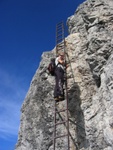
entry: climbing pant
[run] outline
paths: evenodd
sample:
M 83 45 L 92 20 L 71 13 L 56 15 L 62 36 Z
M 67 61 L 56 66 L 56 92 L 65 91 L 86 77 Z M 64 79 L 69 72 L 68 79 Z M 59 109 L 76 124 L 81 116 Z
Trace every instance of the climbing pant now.
M 54 98 L 61 96 L 64 96 L 64 92 L 63 88 L 64 82 L 64 71 L 61 67 L 57 67 L 55 70 L 55 83 L 54 94 Z

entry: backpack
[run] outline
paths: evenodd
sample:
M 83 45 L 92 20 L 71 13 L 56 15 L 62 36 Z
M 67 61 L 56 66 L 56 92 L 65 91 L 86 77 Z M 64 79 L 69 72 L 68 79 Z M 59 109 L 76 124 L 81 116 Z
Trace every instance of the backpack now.
M 55 58 L 52 58 L 49 64 L 47 70 L 48 68 L 49 73 L 53 76 L 55 75 L 55 69 L 56 67 L 55 62 Z

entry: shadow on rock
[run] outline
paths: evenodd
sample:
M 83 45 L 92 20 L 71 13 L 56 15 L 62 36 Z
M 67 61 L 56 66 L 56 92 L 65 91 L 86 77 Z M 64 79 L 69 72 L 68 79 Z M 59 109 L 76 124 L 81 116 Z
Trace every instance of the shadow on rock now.
M 75 147 L 77 144 L 78 149 L 83 148 L 83 147 L 86 148 L 88 147 L 88 141 L 86 139 L 85 124 L 84 120 L 84 116 L 83 112 L 81 108 L 81 104 L 80 93 L 81 95 L 79 87 L 75 82 L 73 86 L 69 91 L 69 93 L 68 97 L 69 101 L 69 111 L 70 115 L 69 118 L 70 124 L 74 127 L 75 133 L 75 135 L 74 140 L 76 144 Z

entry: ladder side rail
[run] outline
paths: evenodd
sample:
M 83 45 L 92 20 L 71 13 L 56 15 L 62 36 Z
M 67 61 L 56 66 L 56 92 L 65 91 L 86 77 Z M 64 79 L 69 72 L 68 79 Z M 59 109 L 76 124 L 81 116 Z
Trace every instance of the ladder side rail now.
M 56 113 L 63 112 L 67 110 L 68 109 L 64 109 L 56 111 Z
M 68 107 L 68 96 L 67 83 L 67 72 L 66 65 L 65 68 L 65 83 L 66 97 L 66 110 L 67 108 L 66 114 L 67 126 L 67 130 L 68 138 L 67 136 L 68 146 L 68 150 L 69 150 L 70 147 L 69 142 L 69 120 Z M 65 42 L 65 38 L 64 41 L 64 46 L 65 60 L 65 65 L 67 64 L 66 59 L 66 53 Z
M 63 134 L 65 135 L 62 135 L 55 137 L 55 139 L 63 137 L 68 136 L 68 134 Z
M 53 145 L 53 149 L 55 150 L 55 145 L 56 141 L 55 136 L 56 138 L 56 101 L 54 101 L 54 132 Z
M 55 126 L 62 124 L 68 123 L 67 122 L 67 120 L 60 122 L 55 124 Z

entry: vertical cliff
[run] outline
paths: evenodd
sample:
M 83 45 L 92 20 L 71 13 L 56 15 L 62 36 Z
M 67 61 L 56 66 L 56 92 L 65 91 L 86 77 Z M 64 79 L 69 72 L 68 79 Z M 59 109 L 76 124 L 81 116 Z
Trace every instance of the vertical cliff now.
M 77 9 L 74 15 L 73 15 L 67 19 L 67 23 L 69 31 L 69 35 L 66 39 L 66 44 L 67 62 L 69 63 L 69 67 L 67 69 L 68 77 L 69 107 L 69 120 L 70 132 L 71 136 L 70 141 L 70 150 L 76 150 L 77 148 L 81 150 L 113 150 L 113 4 L 112 0 L 88 0 L 80 5 Z M 15 150 L 53 150 L 53 130 L 54 114 L 53 116 L 54 106 L 53 92 L 54 84 L 54 78 L 49 75 L 46 69 L 48 64 L 51 57 L 54 57 L 55 53 L 55 48 L 51 51 L 43 53 L 41 62 L 31 82 L 30 87 L 27 94 L 21 109 L 21 113 L 22 111 L 18 140 Z M 58 140 L 56 150 L 66 150 L 66 143 L 65 139 L 61 140 Z M 58 104 L 58 107 L 63 107 L 65 101 L 63 101 Z M 62 118 L 65 118 L 65 114 L 61 113 Z M 62 126 L 59 130 L 59 132 L 62 131 Z

